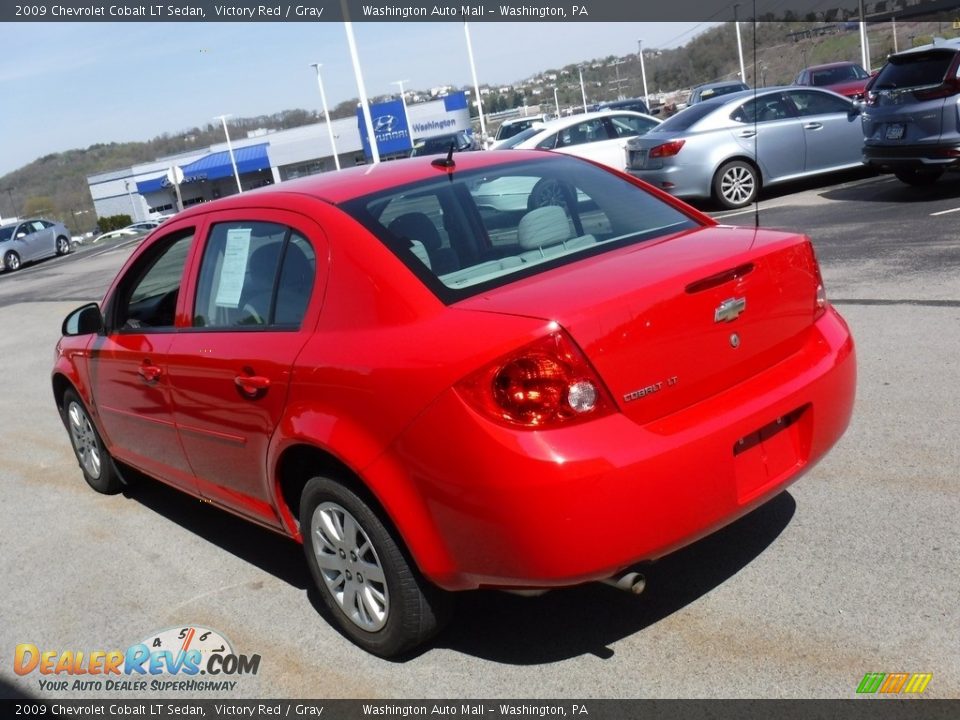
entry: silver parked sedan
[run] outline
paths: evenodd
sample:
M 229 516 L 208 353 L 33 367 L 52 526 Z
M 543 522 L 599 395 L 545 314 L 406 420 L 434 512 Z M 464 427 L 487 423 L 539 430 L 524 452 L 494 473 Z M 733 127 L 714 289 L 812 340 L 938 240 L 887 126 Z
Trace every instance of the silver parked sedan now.
M 627 172 L 679 197 L 714 198 L 727 208 L 738 208 L 753 202 L 761 187 L 823 173 L 861 166 L 862 133 L 858 107 L 849 100 L 833 92 L 809 87 L 777 87 L 737 93 L 702 102 L 685 109 L 645 135 L 630 140 L 627 145 Z
M 0 270 L 15 271 L 24 263 L 55 255 L 62 255 L 71 252 L 70 233 L 63 224 L 41 219 L 30 219 L 0 227 Z

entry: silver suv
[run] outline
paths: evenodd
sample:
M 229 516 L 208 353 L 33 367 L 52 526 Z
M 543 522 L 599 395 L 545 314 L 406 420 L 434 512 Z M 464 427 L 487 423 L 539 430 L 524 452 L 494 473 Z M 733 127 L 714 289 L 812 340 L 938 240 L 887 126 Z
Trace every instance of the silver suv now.
M 901 181 L 913 185 L 928 185 L 936 181 L 946 169 L 960 169 L 960 43 L 960 39 L 940 40 L 890 56 L 887 63 L 867 87 L 866 105 L 862 114 L 864 137 L 863 159 L 865 164 L 884 171 L 892 171 Z

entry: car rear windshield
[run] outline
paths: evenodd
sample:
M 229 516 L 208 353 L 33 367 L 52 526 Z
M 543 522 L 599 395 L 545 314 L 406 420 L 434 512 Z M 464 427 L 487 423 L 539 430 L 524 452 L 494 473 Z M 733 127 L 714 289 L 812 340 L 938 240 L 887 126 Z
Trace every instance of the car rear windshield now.
M 944 49 L 892 57 L 879 73 L 872 86 L 871 90 L 884 90 L 938 85 L 943 82 L 947 71 L 956 54 L 955 50 Z
M 371 231 L 444 302 L 449 303 L 613 249 L 700 227 L 697 221 L 632 182 L 579 159 L 552 156 L 548 159 L 503 164 L 481 170 L 445 173 L 429 180 L 343 203 L 342 208 Z
M 694 124 L 718 108 L 718 104 L 707 102 L 693 105 L 683 110 L 671 117 L 654 129 L 659 132 L 676 132 L 688 130 Z

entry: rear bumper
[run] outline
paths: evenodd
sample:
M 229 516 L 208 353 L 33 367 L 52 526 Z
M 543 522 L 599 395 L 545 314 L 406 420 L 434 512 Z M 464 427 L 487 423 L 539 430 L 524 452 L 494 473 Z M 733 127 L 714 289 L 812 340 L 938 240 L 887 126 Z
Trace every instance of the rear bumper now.
M 656 169 L 627 169 L 626 172 L 636 178 L 644 181 L 676 197 L 683 198 L 710 198 L 712 191 L 712 177 L 705 173 L 703 168 L 689 168 L 683 165 L 669 164 Z
M 953 166 L 960 166 L 960 144 L 935 145 L 925 144 L 923 145 L 899 145 L 895 146 L 865 145 L 863 149 L 863 162 L 867 165 L 880 169 L 887 168 L 892 169 L 905 168 L 926 169 L 946 168 Z
M 410 479 L 424 500 L 432 526 L 405 527 L 402 515 L 392 517 L 424 574 L 440 586 L 450 590 L 483 587 L 552 587 L 607 578 L 635 563 L 660 557 L 719 529 L 781 492 L 828 451 L 848 426 L 855 395 L 856 369 L 854 343 L 842 318 L 831 309 L 813 327 L 801 351 L 747 381 L 674 414 L 641 426 L 619 413 L 571 428 L 539 432 L 519 431 L 495 425 L 479 417 L 452 391 L 447 392 L 406 431 L 389 453 L 412 471 Z

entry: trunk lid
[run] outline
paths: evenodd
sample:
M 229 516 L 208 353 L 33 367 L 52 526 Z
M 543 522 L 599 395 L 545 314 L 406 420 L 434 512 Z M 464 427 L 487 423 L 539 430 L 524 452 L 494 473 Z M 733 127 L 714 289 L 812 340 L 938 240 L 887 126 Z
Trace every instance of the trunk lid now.
M 559 323 L 579 345 L 603 380 L 621 411 L 637 422 L 647 422 L 682 409 L 729 388 L 787 358 L 801 348 L 814 320 L 816 293 L 820 278 L 812 246 L 804 235 L 719 226 L 691 231 L 662 241 L 624 248 L 543 273 L 461 302 L 460 308 L 534 317 Z

